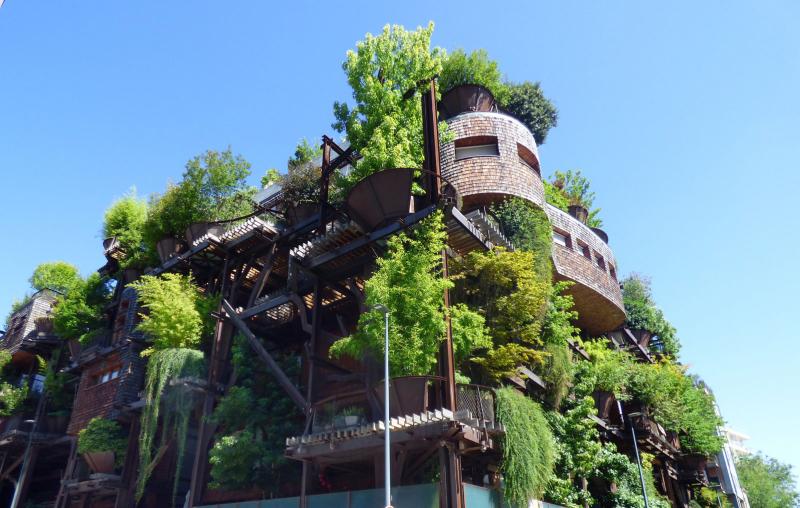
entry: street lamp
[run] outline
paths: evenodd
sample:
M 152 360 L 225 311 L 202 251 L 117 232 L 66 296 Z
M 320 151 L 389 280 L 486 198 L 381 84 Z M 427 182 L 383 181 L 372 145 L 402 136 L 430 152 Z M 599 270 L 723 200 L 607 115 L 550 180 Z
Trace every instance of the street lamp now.
M 643 414 L 639 412 L 633 412 L 628 414 L 628 422 L 631 430 L 633 443 L 637 462 L 645 508 L 649 508 L 649 503 L 647 495 L 644 477 L 643 470 L 633 423 L 631 419 L 632 416 L 640 416 Z M 625 414 L 623 413 L 621 403 L 617 399 L 617 403 L 620 414 L 624 421 Z
M 389 309 L 385 306 L 381 304 L 377 304 L 370 307 L 370 310 L 375 310 L 383 313 L 385 321 L 384 368 L 384 416 L 385 438 L 385 456 L 384 460 L 385 486 L 385 504 L 386 508 L 391 508 L 391 493 L 390 456 L 390 401 L 389 378 Z

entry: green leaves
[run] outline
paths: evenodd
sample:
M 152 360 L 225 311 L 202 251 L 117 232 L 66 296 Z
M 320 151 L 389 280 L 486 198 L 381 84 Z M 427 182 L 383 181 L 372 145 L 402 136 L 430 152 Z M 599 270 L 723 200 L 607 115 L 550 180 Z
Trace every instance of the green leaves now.
M 754 508 L 794 508 L 800 506 L 800 493 L 798 493 L 796 481 L 790 465 L 781 463 L 775 459 L 758 454 L 739 457 L 736 465 L 740 481 L 747 494 L 750 505 Z
M 498 101 L 507 112 L 521 121 L 531 132 L 537 144 L 541 146 L 545 141 L 549 130 L 557 125 L 558 111 L 551 101 L 545 97 L 538 81 L 534 83 L 527 81 L 521 83 L 507 83 L 505 94 L 497 97 Z
M 650 284 L 650 280 L 638 274 L 632 274 L 622 282 L 623 301 L 627 315 L 627 327 L 634 329 L 644 329 L 653 334 L 650 345 L 650 349 L 658 353 L 674 358 L 678 357 L 681 345 L 676 335 L 676 329 L 667 321 L 662 312 L 656 305 L 653 299 Z
M 108 281 L 96 273 L 92 273 L 85 281 L 81 280 L 65 295 L 58 298 L 52 312 L 53 326 L 57 335 L 66 340 L 77 340 L 84 344 L 90 342 L 97 334 L 101 332 L 106 323 L 104 308 L 109 303 L 111 296 L 111 291 L 108 285 Z
M 51 289 L 66 294 L 81 284 L 82 279 L 76 266 L 63 261 L 56 261 L 54 262 L 49 262 L 38 265 L 29 279 L 31 286 L 34 290 Z
M 203 324 L 198 308 L 200 293 L 189 276 L 173 273 L 166 273 L 158 277 L 147 275 L 128 285 L 137 291 L 140 304 L 148 312 L 140 314 L 142 320 L 136 328 L 153 340 L 152 350 L 160 350 L 170 348 L 193 348 L 199 346 Z
M 466 84 L 475 84 L 480 85 L 488 89 L 499 104 L 506 104 L 509 93 L 508 87 L 502 80 L 502 76 L 496 61 L 490 59 L 485 49 L 478 49 L 467 55 L 463 49 L 457 49 L 443 58 L 442 70 L 439 76 L 438 85 L 442 92 L 445 93 L 456 86 Z
M 124 256 L 120 262 L 120 266 L 124 269 L 129 267 L 144 268 L 147 261 L 146 249 L 143 243 L 144 228 L 147 220 L 147 204 L 145 200 L 137 198 L 134 189 L 129 194 L 115 201 L 106 211 L 104 215 L 103 234 L 106 238 L 115 237 L 124 252 Z
M 501 388 L 496 391 L 496 412 L 498 420 L 504 425 L 502 470 L 505 478 L 504 497 L 507 503 L 512 506 L 528 506 L 530 500 L 541 498 L 552 475 L 555 458 L 555 444 L 549 425 L 541 408 L 538 404 L 512 388 Z
M 96 452 L 115 452 L 115 464 L 120 467 L 124 461 L 127 445 L 127 438 L 118 422 L 100 417 L 96 417 L 91 419 L 87 426 L 78 433 L 78 453 L 82 454 Z
M 423 161 L 422 117 L 419 100 L 403 97 L 406 93 L 415 89 L 419 83 L 431 79 L 441 71 L 443 54 L 438 48 L 432 50 L 430 46 L 433 22 L 426 27 L 409 32 L 400 25 L 385 26 L 381 34 L 374 36 L 368 33 L 363 40 L 357 43 L 355 51 L 348 51 L 343 67 L 353 93 L 354 107 L 338 102 L 333 105 L 336 121 L 332 126 L 340 132 L 346 132 L 347 138 L 363 157 L 351 173 L 341 181 L 343 188 L 348 188 L 366 176 L 383 168 L 420 168 Z
M 366 302 L 369 307 L 380 303 L 390 309 L 390 366 L 392 376 L 430 374 L 436 362 L 439 345 L 445 336 L 445 318 L 443 304 L 444 291 L 452 286 L 452 282 L 443 278 L 441 272 L 441 254 L 446 237 L 441 211 L 426 219 L 410 234 L 400 234 L 389 239 L 386 254 L 377 260 L 377 269 L 365 284 Z M 384 348 L 384 319 L 380 311 L 374 310 L 360 315 L 357 333 L 333 343 L 330 349 L 331 356 L 338 357 L 344 355 L 361 359 L 366 353 L 382 357 Z M 463 358 L 468 348 L 481 347 L 485 342 L 483 320 L 464 307 L 454 310 L 454 343 Z

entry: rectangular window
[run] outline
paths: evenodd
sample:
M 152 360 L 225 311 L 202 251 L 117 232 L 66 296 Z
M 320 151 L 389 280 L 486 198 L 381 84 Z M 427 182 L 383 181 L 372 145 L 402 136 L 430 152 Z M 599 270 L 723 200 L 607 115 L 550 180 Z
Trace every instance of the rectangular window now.
M 609 264 L 609 269 L 611 277 L 615 280 L 617 280 L 617 276 L 615 268 L 613 264 Z
M 603 257 L 596 253 L 595 252 L 596 263 L 597 267 L 604 271 L 605 271 L 606 268 L 605 263 Z
M 523 145 L 519 143 L 517 143 L 518 156 L 522 162 L 533 170 L 538 174 L 540 174 L 539 166 L 538 161 L 536 156 L 533 152 Z
M 591 255 L 589 246 L 585 243 L 579 240 L 577 243 L 577 250 L 580 251 L 583 256 L 588 259 L 591 259 Z
M 460 160 L 473 157 L 494 156 L 499 156 L 499 151 L 497 138 L 492 136 L 475 136 L 456 140 L 454 144 L 455 148 L 455 160 Z
M 570 242 L 569 235 L 556 230 L 553 230 L 553 241 L 557 244 L 569 248 L 570 246 Z

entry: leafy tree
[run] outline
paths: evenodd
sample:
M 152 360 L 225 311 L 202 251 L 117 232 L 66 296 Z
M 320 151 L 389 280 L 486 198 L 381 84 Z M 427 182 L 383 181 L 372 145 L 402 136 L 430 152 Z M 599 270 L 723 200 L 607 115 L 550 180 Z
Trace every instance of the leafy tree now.
M 117 200 L 107 209 L 104 215 L 103 234 L 106 238 L 115 237 L 124 252 L 124 256 L 120 263 L 121 268 L 135 267 L 143 268 L 149 260 L 143 241 L 144 228 L 146 223 L 148 210 L 146 200 L 137 198 L 134 190 Z
M 740 457 L 737 461 L 737 470 L 742 486 L 746 492 L 751 508 L 791 508 L 800 506 L 800 496 L 792 469 L 790 465 L 782 463 L 775 459 L 761 454 Z
M 552 274 L 552 264 L 551 260 L 552 246 L 552 229 L 548 218 L 544 211 L 521 198 L 514 197 L 492 206 L 491 211 L 492 215 L 497 218 L 503 231 L 516 249 L 533 253 L 534 261 L 532 266 L 537 276 L 541 279 L 550 281 Z
M 439 346 L 445 335 L 445 311 L 443 307 L 443 292 L 452 286 L 452 282 L 444 278 L 441 272 L 442 252 L 446 236 L 441 212 L 437 212 L 415 229 L 413 235 L 402 234 L 391 237 L 388 241 L 386 254 L 377 260 L 377 269 L 365 283 L 366 303 L 370 306 L 382 304 L 390 310 L 390 367 L 392 376 L 430 374 L 436 362 Z M 353 335 L 339 340 L 330 347 L 330 354 L 334 357 L 347 356 L 361 359 L 365 354 L 384 355 L 384 321 L 380 311 L 372 310 L 360 315 L 357 331 Z M 481 317 L 471 315 L 467 307 L 455 311 L 456 323 L 453 327 L 454 343 L 462 348 L 483 345 L 484 326 Z
M 442 69 L 438 79 L 438 85 L 442 92 L 446 92 L 459 85 L 468 84 L 477 84 L 485 87 L 493 94 L 497 102 L 503 104 L 507 102 L 509 93 L 507 85 L 502 81 L 502 76 L 496 61 L 490 59 L 485 49 L 479 49 L 468 54 L 462 49 L 457 49 L 451 53 L 447 54 L 442 63 Z
M 623 301 L 627 315 L 627 326 L 636 329 L 644 329 L 653 334 L 650 349 L 677 359 L 681 346 L 674 327 L 665 318 L 662 311 L 657 307 L 653 299 L 650 280 L 638 274 L 633 273 L 622 282 Z
M 34 290 L 51 289 L 66 294 L 81 284 L 82 279 L 76 266 L 63 261 L 56 261 L 43 263 L 37 266 L 34 271 L 29 280 L 31 286 Z
M 534 253 L 524 251 L 507 251 L 498 249 L 491 252 L 472 252 L 459 261 L 453 263 L 453 272 L 457 281 L 455 298 L 475 311 L 484 318 L 494 341 L 494 349 L 481 357 L 472 361 L 483 366 L 491 378 L 499 379 L 507 375 L 513 375 L 520 364 L 540 365 L 545 356 L 538 348 L 542 347 L 541 332 L 550 293 L 549 281 L 538 279 L 534 271 Z
M 128 285 L 137 291 L 140 304 L 147 312 L 139 314 L 142 319 L 136 328 L 153 340 L 153 346 L 145 351 L 149 352 L 171 348 L 195 348 L 200 344 L 203 322 L 198 307 L 200 303 L 200 293 L 189 276 L 173 273 L 166 273 L 160 276 L 145 275 L 138 280 Z
M 108 284 L 108 280 L 93 272 L 86 280 L 82 280 L 74 286 L 70 292 L 58 298 L 52 312 L 54 331 L 62 338 L 68 340 L 77 340 L 84 344 L 88 343 L 103 330 L 107 322 L 104 312 L 105 306 L 110 302 L 111 290 Z
M 506 85 L 506 98 L 500 102 L 503 108 L 526 125 L 531 132 L 537 144 L 540 145 L 544 143 L 551 128 L 557 126 L 558 111 L 551 101 L 545 97 L 538 81 L 534 83 L 527 81 L 521 83 L 510 83 Z
M 282 179 L 282 176 L 278 170 L 274 168 L 269 168 L 261 178 L 261 184 L 263 188 L 265 188 L 274 183 L 280 183 Z
M 568 212 L 569 201 L 565 194 L 551 182 L 545 179 L 543 182 L 545 193 L 545 198 L 546 202 L 565 212 Z
M 250 174 L 250 163 L 240 156 L 233 154 L 230 148 L 222 152 L 210 150 L 188 161 L 181 182 L 169 186 L 164 194 L 151 196 L 148 218 L 144 228 L 144 240 L 152 246 L 165 236 L 182 237 L 187 227 L 196 222 L 227 220 L 246 215 L 252 211 L 252 197 L 256 190 L 246 184 L 246 179 Z
M 0 350 L 0 417 L 7 417 L 13 415 L 20 409 L 27 398 L 28 392 L 28 387 L 26 383 L 18 387 L 7 380 L 9 367 L 12 357 L 11 353 L 5 350 Z
M 539 405 L 512 388 L 496 389 L 496 412 L 498 420 L 504 425 L 502 470 L 505 478 L 504 497 L 509 506 L 528 506 L 531 499 L 540 499 L 552 476 L 555 458 L 555 446 L 553 436 L 544 413 Z
M 381 34 L 375 36 L 368 33 L 363 40 L 357 43 L 355 51 L 349 50 L 343 67 L 353 94 L 354 106 L 338 102 L 333 105 L 336 121 L 332 126 L 339 132 L 345 132 L 348 140 L 363 157 L 350 174 L 343 178 L 342 187 L 347 189 L 364 177 L 384 168 L 420 168 L 423 162 L 422 116 L 419 101 L 405 96 L 408 92 L 440 73 L 442 68 L 443 51 L 429 47 L 434 23 L 429 23 L 427 27 L 409 31 L 400 25 L 385 26 Z

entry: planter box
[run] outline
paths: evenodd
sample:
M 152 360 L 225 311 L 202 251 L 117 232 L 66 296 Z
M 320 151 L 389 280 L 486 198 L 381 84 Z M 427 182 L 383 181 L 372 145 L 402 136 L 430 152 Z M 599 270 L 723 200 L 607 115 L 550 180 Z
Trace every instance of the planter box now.
M 589 213 L 588 214 L 588 209 L 580 205 L 570 205 L 568 208 L 568 213 L 575 218 L 584 224 L 587 222 Z
M 157 242 L 156 247 L 159 257 L 162 263 L 167 261 L 179 253 L 182 249 L 182 243 L 178 239 L 170 237 L 166 237 Z
M 439 110 L 444 120 L 465 112 L 488 112 L 497 110 L 495 98 L 489 90 L 482 86 L 474 84 L 464 84 L 452 88 L 443 94 L 441 101 L 439 103 Z
M 364 178 L 353 187 L 347 197 L 347 210 L 350 217 L 354 220 L 367 232 L 372 231 L 397 219 L 408 215 L 411 209 L 411 187 L 414 170 L 407 168 L 393 168 L 382 170 Z
M 115 466 L 115 453 L 111 451 L 105 451 L 103 452 L 92 452 L 84 453 L 83 456 L 90 469 L 95 473 L 110 474 L 114 472 Z
M 208 234 L 211 234 L 219 238 L 225 232 L 225 228 L 221 225 L 217 224 L 213 224 L 206 222 L 200 222 L 190 225 L 185 232 L 185 238 L 188 244 L 191 245 L 198 239 Z
M 295 205 L 287 204 L 285 215 L 288 225 L 297 225 L 307 220 L 317 213 L 320 205 L 312 203 L 301 203 Z

